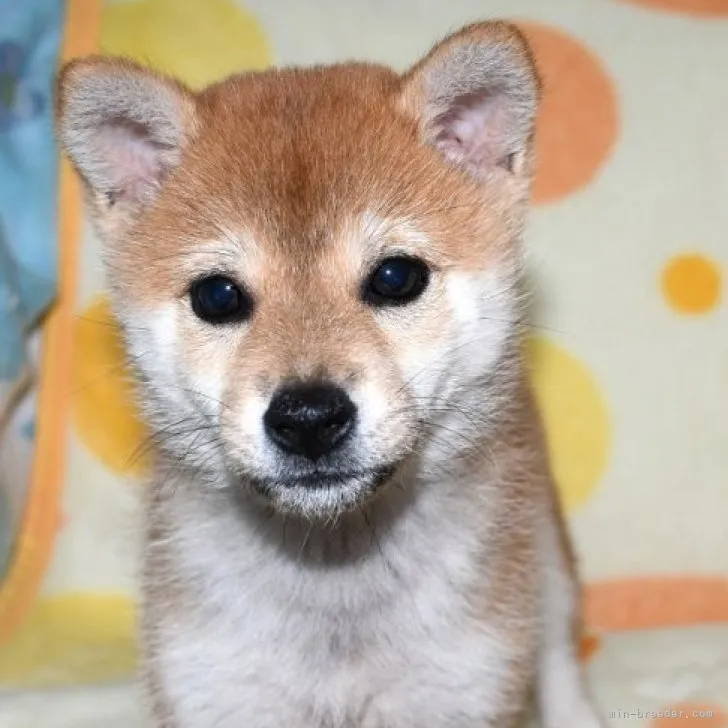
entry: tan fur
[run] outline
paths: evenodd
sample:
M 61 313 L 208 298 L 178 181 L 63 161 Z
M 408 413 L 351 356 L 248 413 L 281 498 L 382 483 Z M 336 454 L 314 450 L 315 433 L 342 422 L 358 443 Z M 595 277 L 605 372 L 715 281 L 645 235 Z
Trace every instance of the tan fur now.
M 533 132 L 539 85 L 527 44 L 517 29 L 503 22 L 469 26 L 439 44 L 404 76 L 384 67 L 358 63 L 237 75 L 199 93 L 124 60 L 95 58 L 78 61 L 65 68 L 59 81 L 59 138 L 85 181 L 91 211 L 104 242 L 110 288 L 143 389 L 143 407 L 159 443 L 157 468 L 149 496 L 144 615 L 145 674 L 156 725 L 167 728 L 246 727 L 357 728 L 472 727 L 513 728 L 536 692 L 544 728 L 598 728 L 576 660 L 578 592 L 572 554 L 549 472 L 543 433 L 521 363 L 521 237 L 533 167 Z M 260 419 L 277 387 L 291 380 L 327 380 L 349 391 L 361 414 L 348 458 L 362 472 L 392 464 L 392 473 L 381 487 L 353 473 L 345 485 L 308 491 L 275 475 L 278 461 L 261 435 Z M 427 260 L 431 279 L 421 299 L 407 307 L 377 312 L 361 301 L 361 284 L 380 260 L 403 252 Z M 194 278 L 214 273 L 228 275 L 249 290 L 255 305 L 249 322 L 226 328 L 203 324 L 191 313 L 187 294 Z M 270 488 L 257 493 L 251 484 L 266 478 Z

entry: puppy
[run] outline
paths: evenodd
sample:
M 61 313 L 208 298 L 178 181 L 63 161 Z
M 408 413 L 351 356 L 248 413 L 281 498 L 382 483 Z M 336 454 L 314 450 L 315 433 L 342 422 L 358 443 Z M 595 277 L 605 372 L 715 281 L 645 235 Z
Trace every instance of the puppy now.
M 468 26 L 441 42 L 404 75 L 379 65 L 352 64 L 240 74 L 198 92 L 122 58 L 73 60 L 60 74 L 57 116 L 61 144 L 80 174 L 105 254 L 110 289 L 158 451 L 147 506 L 143 619 L 144 675 L 156 727 L 184 728 L 512 728 L 535 697 L 543 728 L 596 728 L 601 724 L 590 704 L 577 656 L 578 586 L 522 356 L 521 239 L 533 170 L 533 132 L 540 87 L 527 43 L 516 28 L 500 21 Z

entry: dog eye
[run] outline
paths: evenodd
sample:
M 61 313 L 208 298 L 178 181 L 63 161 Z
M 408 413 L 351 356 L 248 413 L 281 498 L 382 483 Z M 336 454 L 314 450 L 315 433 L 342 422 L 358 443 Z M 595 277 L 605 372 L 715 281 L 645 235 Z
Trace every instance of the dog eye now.
M 213 324 L 237 323 L 249 318 L 252 312 L 253 303 L 249 294 L 232 280 L 223 276 L 211 276 L 199 280 L 192 284 L 190 291 L 190 300 L 193 311 L 197 317 L 206 322 Z
M 363 297 L 366 303 L 377 306 L 404 305 L 418 298 L 426 288 L 429 277 L 429 270 L 423 262 L 415 258 L 403 257 L 393 257 L 383 261 L 368 278 L 364 286 Z

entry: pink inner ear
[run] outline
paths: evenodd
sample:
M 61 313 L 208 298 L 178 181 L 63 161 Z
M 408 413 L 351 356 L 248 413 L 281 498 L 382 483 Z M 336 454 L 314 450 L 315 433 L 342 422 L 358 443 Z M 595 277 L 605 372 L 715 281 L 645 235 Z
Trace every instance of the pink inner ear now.
M 153 140 L 148 130 L 144 126 L 133 124 L 125 120 L 112 120 L 103 125 L 97 132 L 96 140 L 97 152 L 107 168 L 109 182 L 111 188 L 108 192 L 121 196 L 139 199 L 156 186 L 161 180 L 164 170 L 162 162 L 164 146 Z
M 507 116 L 505 105 L 497 96 L 485 95 L 468 95 L 455 101 L 452 106 L 437 118 L 436 125 L 438 130 L 435 139 L 435 145 L 447 158 L 456 163 L 462 164 L 475 171 L 485 172 L 494 167 L 502 164 L 508 158 L 507 139 Z

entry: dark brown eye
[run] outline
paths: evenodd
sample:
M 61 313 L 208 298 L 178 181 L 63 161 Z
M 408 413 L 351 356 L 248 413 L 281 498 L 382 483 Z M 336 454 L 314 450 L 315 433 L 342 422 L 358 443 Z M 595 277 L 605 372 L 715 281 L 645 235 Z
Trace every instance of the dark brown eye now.
M 425 289 L 429 280 L 429 270 L 425 263 L 419 259 L 401 256 L 386 259 L 374 270 L 365 283 L 363 294 L 364 300 L 372 305 L 379 306 L 406 305 L 419 297 Z
M 190 300 L 193 311 L 197 317 L 206 322 L 215 325 L 241 322 L 249 318 L 253 309 L 253 302 L 251 297 L 245 290 L 232 280 L 226 277 L 215 275 L 195 281 L 190 289 Z

